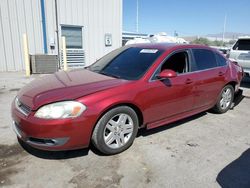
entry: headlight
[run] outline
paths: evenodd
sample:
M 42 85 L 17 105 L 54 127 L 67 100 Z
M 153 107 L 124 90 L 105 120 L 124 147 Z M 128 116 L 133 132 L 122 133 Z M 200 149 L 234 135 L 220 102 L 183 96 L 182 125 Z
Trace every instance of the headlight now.
M 80 116 L 82 113 L 82 112 L 86 110 L 86 106 L 81 103 L 74 101 L 65 101 L 63 102 L 58 102 L 46 105 L 38 109 L 39 110 L 35 113 L 35 117 L 46 119 L 59 119 L 72 118 Z

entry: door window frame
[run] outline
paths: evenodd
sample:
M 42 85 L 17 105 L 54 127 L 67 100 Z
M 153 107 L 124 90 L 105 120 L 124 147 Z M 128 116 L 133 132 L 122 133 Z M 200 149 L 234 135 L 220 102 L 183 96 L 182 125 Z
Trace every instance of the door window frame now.
M 194 68 L 195 66 L 196 68 L 197 69 L 191 72 L 202 72 L 215 69 L 226 66 L 228 66 L 228 62 L 227 60 L 227 64 L 223 66 L 220 66 L 217 60 L 215 52 L 212 50 L 204 48 L 192 48 L 191 50 L 193 62 L 192 66 L 193 64 Z M 207 50 L 213 53 L 215 59 L 216 65 L 215 67 L 205 69 L 199 70 L 198 71 L 197 66 L 196 60 L 194 56 L 193 50 Z
M 152 82 L 160 80 L 155 78 L 162 66 L 169 58 L 178 53 L 185 52 L 187 53 L 188 57 L 188 71 L 184 73 L 179 73 L 178 76 L 189 74 L 192 72 L 191 67 L 192 67 L 191 64 L 193 64 L 193 59 L 192 54 L 190 50 L 191 49 L 178 49 L 180 50 L 176 50 L 167 55 L 157 67 L 151 76 L 149 80 L 149 82 Z
M 218 68 L 219 67 L 223 67 L 227 66 L 229 62 L 228 59 L 227 59 L 222 55 L 218 52 L 214 52 L 216 59 Z M 220 57 L 223 58 L 225 61 L 225 65 L 220 65 L 219 63 L 218 56 L 222 56 Z

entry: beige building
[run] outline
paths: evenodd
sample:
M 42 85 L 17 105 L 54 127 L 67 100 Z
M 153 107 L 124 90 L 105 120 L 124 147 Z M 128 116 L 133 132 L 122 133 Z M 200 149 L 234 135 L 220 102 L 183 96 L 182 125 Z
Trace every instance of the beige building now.
M 25 32 L 28 37 L 30 54 L 56 54 L 61 53 L 58 48 L 61 44 L 61 35 L 66 37 L 69 66 L 74 67 L 82 67 L 90 64 L 105 54 L 122 45 L 122 0 L 0 0 L 0 71 L 19 71 L 24 70 L 23 44 L 22 37 Z

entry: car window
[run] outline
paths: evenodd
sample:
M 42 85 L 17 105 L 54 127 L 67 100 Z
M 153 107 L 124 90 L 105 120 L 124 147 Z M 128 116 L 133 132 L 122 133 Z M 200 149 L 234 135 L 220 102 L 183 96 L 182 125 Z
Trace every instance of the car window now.
M 170 69 L 174 71 L 178 74 L 180 74 L 185 73 L 189 71 L 189 57 L 187 52 L 185 51 L 180 51 L 182 52 L 178 52 L 172 55 L 165 60 L 165 62 L 163 62 L 157 70 L 153 77 L 153 79 L 156 79 L 157 75 L 162 71 L 166 69 Z
M 246 50 L 244 51 L 250 51 L 250 39 L 241 39 L 240 41 L 239 39 L 233 47 L 233 50 L 244 50 L 242 51 Z
M 217 53 L 215 53 L 216 58 L 218 66 L 223 66 L 227 65 L 227 60 L 221 55 Z
M 177 53 L 176 53 L 170 57 L 165 61 L 161 67 L 161 71 L 165 69 L 170 69 L 174 71 L 178 74 L 179 74 L 187 72 L 188 59 L 188 55 L 187 52 L 179 52 Z
M 210 50 L 204 49 L 192 49 L 196 65 L 196 70 L 203 70 L 212 68 L 217 67 L 217 64 L 216 59 L 214 54 L 215 53 Z
M 154 62 L 162 53 L 162 50 L 156 49 L 150 49 L 138 47 L 130 47 L 128 48 L 123 48 L 117 51 L 117 50 L 105 56 L 97 62 L 91 66 L 90 65 L 89 70 L 102 74 L 104 74 L 108 76 L 111 76 L 128 80 L 136 80 L 143 76 L 148 69 Z

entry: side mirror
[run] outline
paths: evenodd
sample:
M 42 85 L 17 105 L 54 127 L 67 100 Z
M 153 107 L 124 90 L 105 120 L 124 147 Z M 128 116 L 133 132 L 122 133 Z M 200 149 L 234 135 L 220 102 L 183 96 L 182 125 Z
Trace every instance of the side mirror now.
M 166 69 L 162 71 L 161 70 L 160 74 L 157 75 L 157 78 L 161 79 L 165 79 L 177 77 L 177 73 L 175 71 L 168 69 Z

